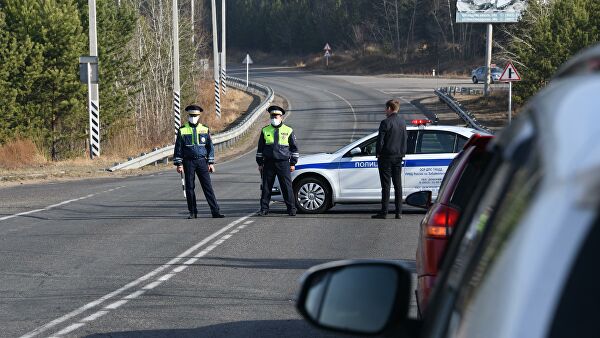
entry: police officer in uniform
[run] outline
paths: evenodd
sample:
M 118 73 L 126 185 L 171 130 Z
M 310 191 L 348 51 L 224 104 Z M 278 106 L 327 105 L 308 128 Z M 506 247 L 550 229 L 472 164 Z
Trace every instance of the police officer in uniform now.
M 203 110 L 200 106 L 194 105 L 190 105 L 184 109 L 189 115 L 188 122 L 179 129 L 175 145 L 173 162 L 177 167 L 177 172 L 180 173 L 184 172 L 185 178 L 185 189 L 187 202 L 189 213 L 189 219 L 196 218 L 198 213 L 196 201 L 195 188 L 195 175 L 198 176 L 203 192 L 211 210 L 212 218 L 223 218 L 224 216 L 220 211 L 211 183 L 209 173 L 214 172 L 214 147 L 210 135 L 209 128 L 199 123 L 199 119 L 200 115 Z
M 277 106 L 270 106 L 267 110 L 271 118 L 271 124 L 266 126 L 262 129 L 258 144 L 256 159 L 257 164 L 262 177 L 262 188 L 260 204 L 260 209 L 257 214 L 259 216 L 264 216 L 268 214 L 272 188 L 273 188 L 275 177 L 279 180 L 283 196 L 287 209 L 289 216 L 296 216 L 296 210 L 290 172 L 294 171 L 299 157 L 298 148 L 296 143 L 296 139 L 293 129 L 283 123 L 283 115 L 285 115 L 285 110 Z

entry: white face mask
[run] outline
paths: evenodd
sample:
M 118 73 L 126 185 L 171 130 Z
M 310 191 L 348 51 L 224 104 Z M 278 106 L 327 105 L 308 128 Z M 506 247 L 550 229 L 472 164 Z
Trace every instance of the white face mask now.
M 281 123 L 281 121 L 277 118 L 271 118 L 271 124 L 276 127 L 277 125 L 278 127 Z
M 199 120 L 200 117 L 198 116 L 190 116 L 188 119 L 188 121 L 192 124 L 197 124 Z

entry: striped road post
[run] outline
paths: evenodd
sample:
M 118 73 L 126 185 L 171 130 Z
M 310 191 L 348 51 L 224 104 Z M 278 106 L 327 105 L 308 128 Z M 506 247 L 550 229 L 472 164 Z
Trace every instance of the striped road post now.
M 226 69 L 226 0 L 221 0 L 222 8 L 221 15 L 222 13 L 222 21 L 221 19 L 222 27 L 221 38 L 222 42 L 221 55 L 221 59 L 220 57 L 221 62 L 220 66 L 221 72 L 221 76 L 222 96 L 226 96 L 227 92 Z
M 211 0 L 212 20 L 213 49 L 214 65 L 214 71 L 215 93 L 215 105 L 216 115 L 219 120 L 221 116 L 220 95 L 220 79 L 219 64 L 220 64 L 218 48 L 218 36 L 216 15 L 216 11 L 215 0 Z
M 173 0 L 172 8 L 173 26 L 173 53 L 174 57 L 173 68 L 173 99 L 174 119 L 175 135 L 177 135 L 181 124 L 180 107 L 180 80 L 179 57 L 179 43 L 178 10 L 178 0 Z
M 178 132 L 181 125 L 180 106 L 180 92 L 178 91 L 174 91 L 173 93 L 174 123 L 175 130 L 175 134 L 176 136 Z
M 89 99 L 89 106 L 90 128 L 90 150 L 91 158 L 98 157 L 100 156 L 100 127 L 99 112 L 98 101 L 93 100 Z M 90 78 L 91 76 L 91 70 L 90 72 Z M 88 88 L 92 88 L 89 85 Z
M 91 160 L 92 158 L 100 156 L 100 130 L 99 107 L 99 101 L 97 93 L 94 92 L 94 86 L 97 90 L 98 78 L 98 56 L 81 56 L 79 59 L 80 77 L 80 81 L 87 84 L 88 91 L 87 102 L 89 119 L 89 152 Z

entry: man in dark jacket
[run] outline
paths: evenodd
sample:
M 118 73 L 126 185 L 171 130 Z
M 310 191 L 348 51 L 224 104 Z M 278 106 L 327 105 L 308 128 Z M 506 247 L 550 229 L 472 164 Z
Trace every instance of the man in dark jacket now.
M 199 123 L 199 118 L 203 109 L 196 105 L 190 105 L 184 109 L 189 115 L 188 122 L 179 128 L 176 140 L 174 152 L 174 163 L 177 167 L 177 173 L 185 173 L 185 189 L 187 202 L 189 213 L 189 219 L 196 218 L 198 213 L 195 192 L 195 175 L 199 176 L 198 177 L 213 218 L 223 218 L 213 190 L 209 173 L 214 172 L 214 147 L 210 135 L 209 128 Z
M 275 177 L 278 178 L 288 214 L 291 216 L 296 216 L 296 210 L 294 198 L 294 194 L 292 189 L 291 174 L 295 169 L 295 165 L 298 161 L 299 157 L 298 148 L 296 142 L 296 138 L 292 128 L 282 123 L 285 112 L 283 108 L 276 106 L 270 106 L 267 110 L 271 118 L 271 123 L 263 128 L 260 136 L 256 156 L 256 161 L 262 177 L 260 208 L 257 214 L 259 216 L 264 216 L 268 214 L 272 188 L 273 188 Z
M 396 100 L 390 100 L 386 102 L 385 111 L 387 118 L 380 123 L 379 132 L 377 139 L 376 150 L 376 154 L 378 161 L 378 168 L 382 190 L 382 204 L 380 212 L 371 217 L 383 219 L 387 217 L 390 195 L 390 179 L 392 180 L 395 192 L 395 218 L 400 220 L 402 209 L 402 194 L 401 171 L 403 158 L 406 152 L 407 144 L 407 133 L 405 121 L 398 114 L 400 103 Z

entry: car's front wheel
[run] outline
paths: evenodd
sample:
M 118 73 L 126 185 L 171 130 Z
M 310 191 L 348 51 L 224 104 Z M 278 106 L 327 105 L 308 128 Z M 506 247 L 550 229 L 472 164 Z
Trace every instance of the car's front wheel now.
M 478 80 L 476 76 L 473 76 L 472 78 L 472 82 L 475 84 L 479 83 L 478 82 Z
M 306 177 L 299 180 L 297 184 L 294 185 L 294 193 L 296 200 L 298 211 L 304 213 L 316 214 L 325 212 L 329 207 L 332 198 L 330 189 L 323 179 L 315 177 Z

